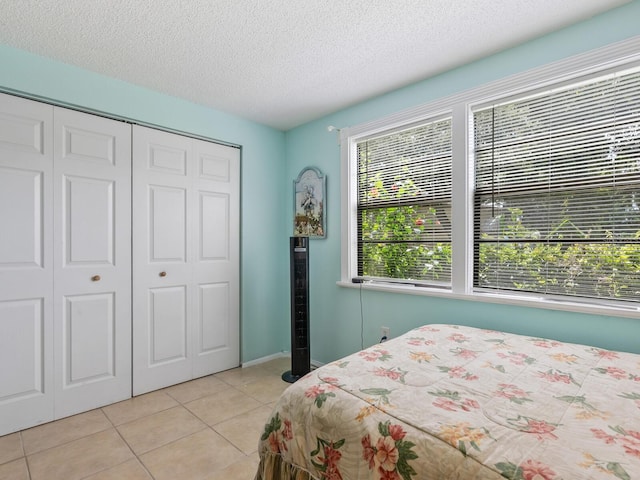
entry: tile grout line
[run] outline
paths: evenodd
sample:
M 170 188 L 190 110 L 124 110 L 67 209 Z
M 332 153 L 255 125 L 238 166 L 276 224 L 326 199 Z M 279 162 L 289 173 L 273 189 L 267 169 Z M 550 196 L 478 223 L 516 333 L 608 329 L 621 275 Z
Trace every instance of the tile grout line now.
M 32 475 L 29 457 L 57 448 L 93 435 L 113 429 L 126 446 L 133 457 L 94 473 L 90 474 L 87 478 L 119 466 L 135 458 L 137 463 L 152 480 L 156 478 L 141 460 L 141 456 L 172 444 L 194 434 L 208 429 L 223 439 L 239 453 L 241 457 L 238 462 L 250 459 L 254 456 L 257 450 L 247 453 L 222 433 L 216 429 L 216 425 L 235 420 L 262 408 L 272 406 L 275 400 L 272 396 L 271 391 L 267 391 L 265 395 L 260 395 L 258 391 L 251 393 L 245 391 L 247 386 L 262 383 L 267 384 L 280 376 L 275 367 L 267 368 L 257 368 L 247 372 L 247 381 L 243 381 L 244 371 L 240 367 L 236 369 L 231 369 L 210 376 L 221 383 L 222 390 L 211 393 L 205 393 L 199 396 L 182 401 L 178 398 L 187 396 L 181 395 L 176 391 L 173 396 L 167 389 L 158 389 L 176 404 L 148 413 L 117 425 L 115 423 L 116 415 L 113 420 L 104 410 L 112 404 L 96 408 L 107 421 L 107 426 L 77 438 L 36 451 L 29 454 L 26 453 L 24 432 L 29 429 L 17 431 L 20 444 L 20 451 L 22 455 L 14 460 L 23 459 L 28 479 L 32 480 Z M 175 439 L 168 443 L 157 447 L 138 455 L 117 427 L 179 406 L 203 424 L 202 428 L 196 431 Z M 209 397 L 221 392 L 230 390 L 256 402 L 258 405 L 246 411 L 220 421 L 211 425 L 186 406 L 189 403 Z M 194 379 L 183 383 L 187 384 L 200 379 Z M 199 394 L 197 386 L 194 391 Z M 236 376 L 233 371 L 239 372 Z
M 152 479 L 156 479 L 148 470 L 146 466 L 140 459 L 131 446 L 123 436 L 114 423 L 104 410 L 102 406 L 101 409 L 102 412 L 111 424 L 113 428 L 117 434 L 129 449 L 133 456 L 140 465 L 149 476 Z M 102 472 L 109 470 L 129 461 L 130 460 L 125 461 L 120 463 L 121 464 L 111 466 L 101 471 Z M 94 475 L 100 472 L 97 472 L 91 475 Z
M 31 480 L 32 479 L 29 462 L 26 453 L 24 446 L 23 431 L 19 431 L 20 444 L 23 456 L 24 462 L 26 467 L 29 480 Z
M 146 465 L 142 461 L 133 449 L 129 443 L 123 436 L 114 424 L 114 428 L 119 436 L 122 440 L 127 446 L 137 461 L 142 467 L 145 471 L 150 477 L 151 479 L 155 479 L 155 478 L 148 469 Z M 130 460 L 126 460 L 120 464 L 109 467 L 102 471 L 105 471 L 127 462 Z
M 110 420 L 105 416 L 111 425 L 111 427 L 108 427 L 94 431 L 88 434 L 57 444 L 35 451 L 27 454 L 24 448 L 24 442 L 23 445 L 23 456 L 26 458 L 34 456 L 53 449 L 67 445 L 73 442 L 108 430 L 111 428 L 115 428 Z M 86 414 L 98 410 L 102 410 L 99 406 L 98 408 L 94 409 L 74 415 L 49 422 L 44 423 L 24 430 L 19 431 L 21 440 L 22 441 L 22 436 L 23 432 L 32 428 L 37 428 L 41 426 L 52 424 L 56 422 L 65 420 L 74 417 L 74 416 Z

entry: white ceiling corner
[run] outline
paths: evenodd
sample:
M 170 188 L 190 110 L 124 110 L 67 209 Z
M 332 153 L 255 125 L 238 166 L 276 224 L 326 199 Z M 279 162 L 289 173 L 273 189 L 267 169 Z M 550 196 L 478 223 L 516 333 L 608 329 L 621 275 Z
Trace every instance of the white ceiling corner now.
M 629 2 L 628 0 L 325 0 L 321 2 L 305 0 L 0 0 L 0 43 L 14 47 L 285 130 L 343 108 L 551 32 Z

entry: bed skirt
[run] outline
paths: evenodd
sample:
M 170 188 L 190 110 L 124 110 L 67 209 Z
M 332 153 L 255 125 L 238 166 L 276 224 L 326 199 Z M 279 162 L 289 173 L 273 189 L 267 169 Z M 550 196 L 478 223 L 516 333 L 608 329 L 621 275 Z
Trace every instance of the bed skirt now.
M 303 469 L 292 465 L 283 460 L 283 459 L 280 455 L 271 453 L 265 453 L 260 460 L 260 463 L 254 480 L 319 480 Z

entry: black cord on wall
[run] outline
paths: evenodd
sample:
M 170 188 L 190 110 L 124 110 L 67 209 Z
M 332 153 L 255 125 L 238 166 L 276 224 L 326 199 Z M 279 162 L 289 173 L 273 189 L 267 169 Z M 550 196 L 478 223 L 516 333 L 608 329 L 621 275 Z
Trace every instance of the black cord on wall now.
M 363 310 L 362 289 L 362 283 L 360 283 L 359 288 L 360 313 L 361 319 L 361 350 L 364 349 L 364 319 Z

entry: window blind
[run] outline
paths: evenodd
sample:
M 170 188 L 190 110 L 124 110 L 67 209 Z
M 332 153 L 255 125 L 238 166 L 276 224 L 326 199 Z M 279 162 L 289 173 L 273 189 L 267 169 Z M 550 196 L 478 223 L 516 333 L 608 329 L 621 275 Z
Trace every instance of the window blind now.
M 417 126 L 389 133 L 357 143 L 358 217 L 357 221 L 358 263 L 358 275 L 389 280 L 400 280 L 446 286 L 451 284 L 451 118 L 443 118 Z
M 502 104 L 478 109 L 473 112 L 475 168 L 474 218 L 474 287 L 496 290 L 513 290 L 555 295 L 640 302 L 640 72 L 636 69 L 606 76 Z

